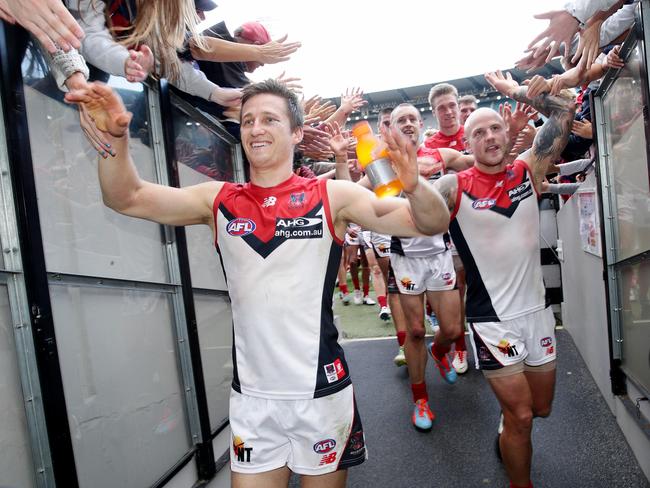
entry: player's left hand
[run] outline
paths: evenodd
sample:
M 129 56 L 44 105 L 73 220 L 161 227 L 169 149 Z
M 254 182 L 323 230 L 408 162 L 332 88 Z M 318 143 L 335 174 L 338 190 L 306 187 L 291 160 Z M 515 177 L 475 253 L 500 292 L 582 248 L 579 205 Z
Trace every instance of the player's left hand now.
M 394 168 L 405 192 L 410 193 L 414 192 L 419 182 L 419 173 L 417 161 L 417 147 L 411 140 L 394 127 L 388 128 L 384 126 L 380 128 L 382 139 L 386 144 L 388 153 Z

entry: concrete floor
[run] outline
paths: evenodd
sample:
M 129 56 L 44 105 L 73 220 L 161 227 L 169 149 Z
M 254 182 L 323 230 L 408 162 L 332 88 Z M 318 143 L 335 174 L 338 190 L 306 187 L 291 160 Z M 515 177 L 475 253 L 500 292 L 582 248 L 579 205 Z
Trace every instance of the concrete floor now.
M 446 385 L 429 363 L 427 373 L 427 381 L 431 405 L 437 417 L 432 431 L 424 434 L 415 431 L 410 422 L 411 396 L 406 368 L 395 368 L 392 362 L 397 346 L 395 339 L 346 342 L 344 346 L 354 381 L 356 397 L 364 426 L 370 458 L 360 466 L 350 469 L 348 486 L 352 488 L 471 487 L 508 487 L 508 481 L 504 470 L 494 454 L 494 443 L 499 415 L 499 407 L 482 374 L 473 369 L 473 358 L 470 357 L 470 370 L 453 385 Z M 533 438 L 534 453 L 532 477 L 535 487 L 636 488 L 650 486 L 571 340 L 566 331 L 558 330 L 558 369 L 556 395 L 553 413 L 548 419 L 535 419 Z M 291 486 L 298 486 L 297 480 L 292 480 Z

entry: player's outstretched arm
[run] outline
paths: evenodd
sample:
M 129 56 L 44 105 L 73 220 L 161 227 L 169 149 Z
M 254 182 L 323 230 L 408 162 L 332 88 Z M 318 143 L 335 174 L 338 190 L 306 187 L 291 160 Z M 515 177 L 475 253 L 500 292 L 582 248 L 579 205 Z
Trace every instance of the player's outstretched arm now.
M 329 180 L 327 186 L 332 211 L 335 221 L 336 234 L 341 238 L 345 233 L 345 228 L 349 222 L 353 222 L 365 229 L 380 233 L 405 237 L 437 234 L 447 230 L 449 221 L 449 213 L 437 191 L 430 185 L 423 180 L 415 191 L 408 199 L 393 197 L 388 197 L 380 199 L 371 191 L 350 181 L 334 180 Z M 416 223 L 415 214 L 419 213 L 419 220 L 428 219 L 425 226 Z M 426 215 L 413 208 L 427 207 Z
M 532 148 L 520 157 L 528 162 L 532 171 L 536 187 L 539 190 L 549 164 L 554 164 L 566 145 L 571 131 L 575 110 L 575 101 L 561 96 L 552 96 L 547 93 L 542 93 L 532 98 L 527 96 L 528 88 L 520 86 L 507 72 L 505 77 L 500 71 L 485 74 L 487 81 L 501 93 L 513 99 L 530 105 L 549 118 L 535 136 Z
M 471 168 L 474 164 L 475 160 L 473 155 L 469 154 L 464 154 L 456 150 L 449 148 L 439 148 L 438 150 L 444 161 L 446 168 L 458 172 Z
M 458 188 L 458 177 L 454 174 L 447 174 L 435 181 L 434 186 L 439 192 L 447 206 L 450 214 L 454 212 Z
M 99 83 L 89 83 L 86 88 L 66 94 L 66 102 L 83 104 L 99 130 L 116 152 L 115 157 L 106 159 L 99 158 L 98 171 L 103 200 L 107 206 L 120 213 L 169 225 L 186 225 L 203 223 L 212 225 L 212 201 L 222 186 L 221 182 L 211 182 L 180 189 L 152 183 L 140 179 L 129 152 L 129 139 L 128 128 L 131 118 L 120 98 L 110 87 Z

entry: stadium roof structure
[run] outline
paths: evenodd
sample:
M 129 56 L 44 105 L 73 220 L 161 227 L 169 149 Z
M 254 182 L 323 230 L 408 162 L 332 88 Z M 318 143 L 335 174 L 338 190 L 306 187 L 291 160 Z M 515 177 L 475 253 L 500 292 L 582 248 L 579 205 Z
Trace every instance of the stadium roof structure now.
M 468 77 L 451 80 L 439 80 L 428 84 L 410 87 L 399 88 L 371 93 L 365 93 L 364 97 L 369 103 L 358 112 L 353 112 L 351 116 L 366 116 L 375 117 L 381 109 L 395 106 L 401 103 L 410 103 L 419 108 L 430 109 L 428 95 L 431 87 L 438 83 L 446 82 L 455 86 L 461 96 L 471 94 L 477 97 L 480 105 L 491 105 L 503 97 L 491 87 L 482 74 Z M 535 72 L 530 74 L 516 68 L 505 70 L 510 72 L 515 80 L 520 82 L 531 77 L 536 74 L 540 74 L 545 78 L 549 78 L 554 74 L 558 74 L 564 72 L 558 60 L 554 60 Z M 338 106 L 340 102 L 340 97 L 329 99 Z

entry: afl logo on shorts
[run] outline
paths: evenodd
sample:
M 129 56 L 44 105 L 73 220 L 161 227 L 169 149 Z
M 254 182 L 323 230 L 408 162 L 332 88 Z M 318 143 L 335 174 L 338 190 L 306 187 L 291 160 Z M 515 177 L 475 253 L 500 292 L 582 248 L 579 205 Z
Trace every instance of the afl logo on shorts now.
M 496 203 L 496 199 L 485 198 L 484 199 L 480 199 L 473 202 L 472 205 L 473 208 L 479 210 L 483 210 L 492 208 Z
M 329 452 L 333 450 L 336 446 L 336 441 L 333 439 L 325 439 L 314 444 L 313 448 L 316 453 L 320 454 L 324 454 Z
M 553 342 L 551 337 L 546 337 L 542 339 L 541 338 L 540 343 L 541 347 L 546 347 L 551 346 Z
M 228 222 L 226 229 L 227 233 L 232 236 L 239 237 L 243 237 L 250 234 L 254 232 L 256 228 L 256 224 L 251 219 L 241 218 L 237 218 Z

